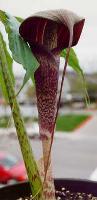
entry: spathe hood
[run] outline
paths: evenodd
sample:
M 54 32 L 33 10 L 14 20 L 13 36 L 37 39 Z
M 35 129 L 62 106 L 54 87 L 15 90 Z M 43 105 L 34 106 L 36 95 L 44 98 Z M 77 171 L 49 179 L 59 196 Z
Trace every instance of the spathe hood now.
M 27 41 L 32 47 L 33 43 L 38 43 L 39 45 L 43 45 L 46 47 L 48 47 L 47 40 L 53 41 L 54 37 L 56 37 L 57 43 L 56 47 L 50 46 L 50 49 L 51 51 L 56 50 L 61 50 L 68 47 L 69 45 L 70 38 L 70 34 L 72 34 L 73 38 L 72 39 L 71 46 L 75 46 L 77 44 L 81 34 L 84 23 L 85 20 L 81 17 L 79 17 L 75 14 L 70 11 L 62 9 L 58 10 L 54 10 L 46 11 L 39 12 L 24 20 L 20 27 L 20 31 L 19 29 L 21 36 L 25 39 L 23 40 Z M 49 38 L 48 36 L 49 34 Z

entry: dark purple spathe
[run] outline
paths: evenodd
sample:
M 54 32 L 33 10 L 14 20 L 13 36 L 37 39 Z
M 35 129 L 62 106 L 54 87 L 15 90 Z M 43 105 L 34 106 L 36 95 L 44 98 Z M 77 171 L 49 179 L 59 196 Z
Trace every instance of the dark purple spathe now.
M 34 15 L 28 18 L 21 24 L 20 29 L 20 33 L 24 40 L 28 42 L 33 52 L 40 64 L 40 65 L 36 72 L 35 73 L 36 93 L 37 97 L 37 104 L 39 115 L 40 134 L 52 134 L 53 130 L 54 123 L 56 111 L 57 99 L 58 84 L 59 66 L 59 54 L 61 50 L 68 47 L 69 46 L 70 36 L 70 30 L 68 24 L 66 24 L 65 18 L 64 16 L 65 10 L 50 11 L 37 13 L 34 17 Z M 77 22 L 73 24 L 73 36 L 71 46 L 72 46 L 76 45 L 80 37 L 81 33 L 84 23 L 84 19 L 80 18 L 77 19 L 79 20 L 74 20 Z

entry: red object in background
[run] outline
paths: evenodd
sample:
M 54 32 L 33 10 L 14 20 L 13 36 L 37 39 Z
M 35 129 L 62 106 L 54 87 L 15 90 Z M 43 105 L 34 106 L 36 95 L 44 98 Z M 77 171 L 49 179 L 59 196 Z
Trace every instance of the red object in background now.
M 19 181 L 23 181 L 27 179 L 27 176 L 24 164 L 23 162 L 19 162 L 15 157 L 9 154 L 4 152 L 0 152 L 0 183 L 6 183 L 11 180 Z
M 24 164 L 22 161 L 21 163 L 19 163 L 10 168 L 9 173 L 10 171 L 11 176 L 16 180 L 19 181 L 23 181 L 27 179 L 27 176 Z
M 5 169 L 3 165 L 2 167 L 0 164 L 0 183 L 7 183 L 10 179 L 11 181 L 12 177 L 8 170 Z

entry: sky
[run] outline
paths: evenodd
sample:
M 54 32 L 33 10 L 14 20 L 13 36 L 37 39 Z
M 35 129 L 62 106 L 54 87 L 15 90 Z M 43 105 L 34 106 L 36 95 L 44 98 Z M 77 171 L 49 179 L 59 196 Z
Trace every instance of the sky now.
M 62 8 L 66 9 L 71 10 L 79 15 L 84 17 L 85 19 L 85 25 L 80 40 L 78 44 L 75 48 L 75 50 L 77 54 L 81 65 L 83 69 L 84 70 L 89 72 L 96 71 L 97 71 L 97 0 L 51 0 L 0 0 L 0 9 L 4 10 L 8 12 L 13 15 L 18 16 L 25 18 L 29 16 L 37 11 L 51 9 L 58 9 Z

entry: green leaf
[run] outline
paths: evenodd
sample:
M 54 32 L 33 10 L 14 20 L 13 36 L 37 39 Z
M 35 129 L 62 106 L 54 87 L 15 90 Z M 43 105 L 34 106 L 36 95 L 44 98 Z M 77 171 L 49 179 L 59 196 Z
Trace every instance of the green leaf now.
M 83 72 L 79 64 L 79 61 L 75 52 L 73 48 L 70 49 L 70 50 L 68 62 L 68 65 L 74 69 L 77 73 L 82 74 L 83 74 Z M 64 58 L 66 58 L 66 57 L 67 52 L 65 48 L 61 53 L 61 55 L 60 56 Z
M 87 90 L 86 85 L 85 77 L 83 71 L 80 66 L 78 58 L 73 48 L 70 49 L 70 50 L 68 62 L 68 65 L 74 69 L 72 70 L 74 70 L 80 75 L 82 80 L 83 86 L 85 97 L 86 104 L 90 104 L 88 103 L 90 102 Z M 64 58 L 66 58 L 67 50 L 65 49 L 61 52 L 60 56 Z
M 20 36 L 19 31 L 20 21 L 23 20 L 18 17 L 19 18 L 16 18 L 3 11 L 0 10 L 0 18 L 2 22 L 5 26 L 6 32 L 8 33 L 9 45 L 10 51 L 11 49 L 13 59 L 20 64 L 22 64 L 25 70 L 26 70 L 26 74 L 24 78 L 23 84 L 21 88 L 23 88 L 23 87 L 29 79 L 29 78 L 34 79 L 31 77 L 33 77 L 35 72 L 39 66 L 39 64 L 38 62 L 32 53 L 32 52 L 28 44 L 24 41 L 22 37 Z
M 0 31 L 0 33 L 3 45 L 3 47 L 7 61 L 7 66 L 11 76 L 13 82 L 14 84 L 14 77 L 13 73 L 12 68 L 13 61 L 7 49 L 6 44 L 1 33 Z M 2 72 L 1 67 L 0 68 L 0 85 L 4 96 L 7 100 L 7 94 L 5 85 Z M 1 59 L 0 61 L 1 63 Z
M 20 17 L 16 16 L 15 17 L 21 24 L 24 20 L 24 19 Z

